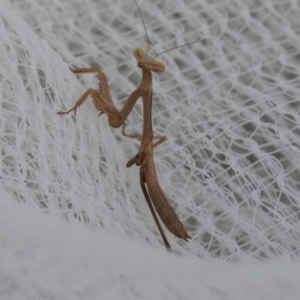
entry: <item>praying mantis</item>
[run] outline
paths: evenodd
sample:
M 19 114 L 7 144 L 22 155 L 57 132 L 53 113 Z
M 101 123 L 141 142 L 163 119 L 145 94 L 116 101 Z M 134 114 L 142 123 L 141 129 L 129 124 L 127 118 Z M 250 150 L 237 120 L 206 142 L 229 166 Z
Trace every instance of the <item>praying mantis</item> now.
M 125 122 L 129 114 L 139 98 L 141 97 L 143 102 L 143 129 L 140 146 L 136 155 L 127 162 L 126 166 L 130 167 L 135 164 L 140 167 L 140 183 L 143 193 L 167 250 L 171 252 L 171 247 L 160 224 L 157 214 L 170 232 L 179 238 L 187 241 L 191 238 L 166 197 L 159 183 L 153 158 L 153 149 L 166 140 L 166 136 L 160 136 L 156 137 L 153 135 L 152 122 L 152 72 L 160 73 L 164 71 L 165 67 L 163 63 L 155 59 L 158 55 L 182 46 L 175 47 L 157 55 L 153 58 L 148 55 L 149 45 L 149 41 L 145 25 L 138 4 L 135 0 L 145 31 L 148 46 L 146 52 L 140 48 L 134 49 L 134 55 L 137 62 L 137 66 L 142 70 L 142 79 L 136 90 L 130 94 L 122 108 L 118 110 L 113 102 L 105 73 L 99 68 L 79 68 L 71 71 L 76 74 L 96 73 L 99 80 L 99 89 L 88 88 L 77 101 L 73 107 L 66 111 L 61 111 L 56 114 L 67 114 L 73 111 L 76 116 L 77 108 L 84 103 L 88 96 L 92 98 L 95 108 L 102 114 L 106 114 L 111 127 L 117 128 L 123 125 L 122 133 L 126 136 L 137 137 L 126 134 L 124 130 Z M 158 142 L 153 143 L 154 138 L 158 138 Z M 183 46 L 194 43 L 198 41 L 182 45 Z

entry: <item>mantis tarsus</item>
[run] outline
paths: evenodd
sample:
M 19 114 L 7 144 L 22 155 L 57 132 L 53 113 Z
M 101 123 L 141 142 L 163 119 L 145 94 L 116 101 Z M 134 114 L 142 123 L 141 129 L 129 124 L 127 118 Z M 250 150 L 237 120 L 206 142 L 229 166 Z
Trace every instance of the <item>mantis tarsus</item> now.
M 100 115 L 104 113 L 108 116 L 109 123 L 112 127 L 117 128 L 121 126 L 124 122 L 139 98 L 142 97 L 143 101 L 143 132 L 141 138 L 142 141 L 137 154 L 129 160 L 126 166 L 130 167 L 134 164 L 140 167 L 140 181 L 141 187 L 149 207 L 163 240 L 167 250 L 171 251 L 170 245 L 164 233 L 156 214 L 156 211 L 165 225 L 175 236 L 186 241 L 190 238 L 186 230 L 171 206 L 163 192 L 160 186 L 157 176 L 153 159 L 153 148 L 166 140 L 166 136 L 154 137 L 152 127 L 152 72 L 163 72 L 165 68 L 164 64 L 158 61 L 151 57 L 145 52 L 140 48 L 135 48 L 134 53 L 138 67 L 142 69 L 142 79 L 136 90 L 131 93 L 121 110 L 118 110 L 113 103 L 106 77 L 103 71 L 99 68 L 79 68 L 72 71 L 77 74 L 82 73 L 97 73 L 99 80 L 99 91 L 91 88 L 87 89 L 70 110 L 58 112 L 58 114 L 67 114 L 74 110 L 75 116 L 78 108 L 90 95 L 97 110 L 100 111 Z M 142 19 L 144 27 L 149 49 L 149 40 L 143 19 Z M 153 138 L 159 138 L 157 142 L 153 143 Z M 130 136 L 124 133 L 124 126 L 122 134 Z M 140 15 L 142 16 L 137 4 Z

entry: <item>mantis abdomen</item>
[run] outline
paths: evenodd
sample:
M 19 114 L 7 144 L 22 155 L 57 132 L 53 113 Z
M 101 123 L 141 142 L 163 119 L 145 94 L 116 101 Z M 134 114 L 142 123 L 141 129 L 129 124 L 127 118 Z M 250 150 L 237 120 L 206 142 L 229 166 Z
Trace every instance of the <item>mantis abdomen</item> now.
M 150 198 L 154 206 L 156 211 L 160 217 L 162 221 L 168 229 L 171 232 L 177 237 L 187 241 L 190 237 L 176 214 L 173 209 L 161 188 L 158 181 L 156 173 L 154 168 L 149 168 L 151 169 L 147 169 L 144 175 L 147 188 Z

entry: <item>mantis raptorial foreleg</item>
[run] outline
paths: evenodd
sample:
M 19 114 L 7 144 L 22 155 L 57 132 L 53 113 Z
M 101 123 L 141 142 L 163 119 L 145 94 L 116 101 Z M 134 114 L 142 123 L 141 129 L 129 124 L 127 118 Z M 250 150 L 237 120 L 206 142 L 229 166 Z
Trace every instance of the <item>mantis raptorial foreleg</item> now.
M 121 110 L 119 110 L 114 106 L 105 74 L 100 68 L 80 68 L 71 71 L 76 74 L 83 73 L 97 73 L 99 80 L 99 90 L 97 90 L 90 88 L 86 90 L 71 109 L 67 111 L 61 111 L 56 114 L 67 114 L 74 110 L 75 116 L 78 107 L 84 103 L 88 96 L 91 96 L 92 99 L 96 108 L 101 114 L 105 113 L 108 117 L 110 125 L 115 128 L 120 127 L 124 122 L 138 99 L 148 87 L 141 84 L 135 91 L 131 93 Z

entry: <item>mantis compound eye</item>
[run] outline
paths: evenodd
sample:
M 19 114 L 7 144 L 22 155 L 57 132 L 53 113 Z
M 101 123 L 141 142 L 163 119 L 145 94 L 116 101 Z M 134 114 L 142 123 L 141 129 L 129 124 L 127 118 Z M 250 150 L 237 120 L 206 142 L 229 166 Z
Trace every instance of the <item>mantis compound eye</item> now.
M 138 68 L 139 67 L 143 69 L 148 70 L 159 73 L 164 71 L 165 67 L 163 63 L 154 59 L 147 54 L 144 50 L 140 48 L 136 48 L 134 51 L 134 55 L 137 61 Z

